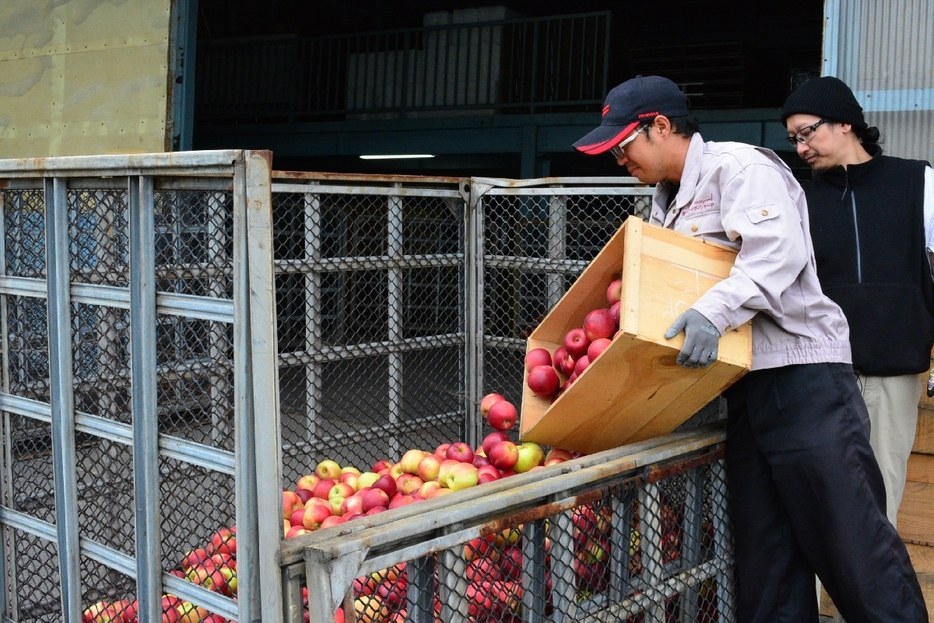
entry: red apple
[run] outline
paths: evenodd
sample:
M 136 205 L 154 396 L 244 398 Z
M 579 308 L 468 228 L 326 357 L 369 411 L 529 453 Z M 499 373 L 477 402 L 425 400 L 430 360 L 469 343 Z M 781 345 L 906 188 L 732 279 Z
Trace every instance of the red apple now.
M 364 513 L 363 504 L 363 500 L 362 496 L 352 495 L 350 497 L 346 497 L 341 504 L 340 509 L 340 514 L 345 516 L 349 515 L 360 514 Z
M 366 512 L 375 507 L 388 507 L 391 498 L 383 491 L 379 489 L 371 489 L 362 495 L 362 504 L 363 512 Z
M 338 524 L 345 523 L 346 519 L 338 514 L 334 514 L 322 521 L 320 529 L 324 529 Z
M 488 415 L 489 409 L 497 402 L 505 400 L 504 396 L 497 393 L 489 393 L 482 398 L 480 404 L 480 410 L 481 414 L 485 419 Z
M 485 455 L 475 452 L 474 458 L 472 464 L 479 469 L 480 468 L 486 465 L 491 465 L 488 459 Z M 479 451 L 482 452 L 482 447 Z
M 581 356 L 585 355 L 590 341 L 587 334 L 583 328 L 574 328 L 567 332 L 564 341 L 564 346 L 568 354 L 576 360 Z
M 375 488 L 382 490 L 391 498 L 397 492 L 397 480 L 388 474 L 382 474 L 372 486 Z
M 485 437 L 482 443 L 482 448 L 485 455 L 489 458 L 490 450 L 498 441 L 508 441 L 509 437 L 506 432 L 497 430 L 490 433 Z
M 321 478 L 315 474 L 307 474 L 298 479 L 296 486 L 296 492 L 303 490 L 313 491 L 315 486 L 320 482 Z
M 286 489 L 287 490 L 283 490 L 282 497 L 283 502 L 282 509 L 284 519 L 288 519 L 291 515 L 292 512 L 298 508 L 303 507 L 303 503 L 298 495 L 294 492 Z
M 338 483 L 332 479 L 324 479 L 317 484 L 313 493 L 315 498 L 327 500 L 329 491 Z
M 532 392 L 538 396 L 544 398 L 551 398 L 557 391 L 560 385 L 560 380 L 556 371 L 551 365 L 541 365 L 534 368 L 528 372 L 527 383 Z
M 418 466 L 417 474 L 423 481 L 427 482 L 432 481 L 437 479 L 442 459 L 437 454 L 431 454 L 422 459 Z
M 328 517 L 332 516 L 332 510 L 330 504 L 317 498 L 314 498 L 304 510 L 303 519 L 303 527 L 309 531 L 317 529 L 321 527 L 323 521 Z
M 353 495 L 356 491 L 353 487 L 346 483 L 341 483 L 339 482 L 330 489 L 327 496 L 329 500 L 335 497 L 341 497 L 345 498 Z
M 387 472 L 392 478 L 397 479 L 403 472 L 404 474 L 401 463 L 394 463 L 389 467 Z
M 452 444 L 448 443 L 443 443 L 438 445 L 434 452 L 434 454 L 443 460 L 445 457 L 448 447 Z
M 621 300 L 622 279 L 614 279 L 607 288 L 606 294 L 608 303 L 612 304 Z
M 537 444 L 533 442 L 524 442 L 517 447 L 518 458 L 513 468 L 517 473 L 524 473 L 541 464 L 544 458 L 544 453 L 541 447 Z
M 518 460 L 519 456 L 517 447 L 512 441 L 506 440 L 495 443 L 490 450 L 488 457 L 492 465 L 501 470 L 505 470 L 512 469 Z
M 358 484 L 359 474 L 352 472 L 348 472 L 344 471 L 346 472 L 342 472 L 339 478 L 339 483 L 347 484 L 352 487 L 355 491 L 360 488 Z
M 419 496 L 424 499 L 428 499 L 435 496 L 438 489 L 442 488 L 441 483 L 435 480 L 431 480 L 424 483 L 420 488 L 418 492 Z
M 308 500 L 314 497 L 313 494 L 313 490 L 304 489 L 300 488 L 295 490 L 296 496 L 297 494 L 304 505 Z
M 315 469 L 315 474 L 322 479 L 332 479 L 337 480 L 342 472 L 340 465 L 336 461 L 330 460 L 324 460 L 319 463 Z
M 404 479 L 401 485 L 401 490 L 404 495 L 411 495 L 418 491 L 424 482 L 422 479 L 415 475 L 409 474 L 405 474 L 400 478 Z M 408 479 L 404 477 L 408 475 Z
M 586 354 L 577 360 L 575 367 L 575 375 L 580 376 L 583 372 L 590 364 L 590 359 Z
M 445 458 L 458 461 L 464 463 L 471 463 L 474 457 L 474 453 L 472 447 L 464 442 L 455 442 L 450 445 L 446 452 Z
M 544 458 L 545 465 L 572 460 L 574 457 L 573 452 L 560 448 L 551 448 L 546 454 Z
M 303 534 L 307 534 L 310 532 L 301 526 L 292 526 L 285 536 L 286 539 L 290 539 Z
M 372 467 L 370 471 L 378 473 L 382 470 L 390 468 L 392 464 L 388 459 L 382 459 L 375 462 Z
M 471 464 L 461 462 L 453 467 L 450 472 L 447 482 L 448 488 L 452 491 L 457 491 L 474 486 L 478 485 L 478 469 Z
M 606 338 L 599 338 L 592 342 L 588 349 L 587 355 L 588 359 L 592 362 L 612 343 L 610 339 Z
M 610 314 L 614 322 L 617 329 L 618 329 L 620 324 L 621 310 L 621 304 L 618 300 L 618 302 L 612 304 L 610 308 L 609 307 Z
M 601 308 L 589 312 L 585 318 L 583 324 L 583 329 L 589 341 L 593 341 L 600 338 L 610 338 L 616 330 L 616 324 L 613 319 L 608 308 Z
M 198 548 L 187 552 L 181 561 L 182 569 L 186 570 L 193 566 L 202 564 L 211 557 L 204 548 Z
M 525 365 L 527 372 L 538 366 L 543 365 L 552 366 L 552 357 L 550 352 L 544 348 L 534 348 L 527 352 L 525 356 Z
M 500 479 L 500 471 L 493 465 L 491 464 L 478 468 L 478 483 L 481 484 L 494 481 Z
M 289 519 L 290 527 L 298 525 L 301 526 L 303 525 L 303 520 L 305 512 L 304 507 L 293 512 Z
M 487 419 L 491 427 L 497 430 L 504 431 L 511 430 L 515 424 L 518 417 L 517 408 L 508 401 L 504 399 L 494 404 L 489 410 Z
M 413 496 L 409 495 L 399 495 L 392 498 L 388 507 L 389 509 L 393 509 L 413 503 L 415 500 Z
M 557 371 L 565 376 L 568 376 L 573 373 L 574 366 L 577 360 L 569 354 L 563 346 L 556 351 L 554 359 L 554 366 Z

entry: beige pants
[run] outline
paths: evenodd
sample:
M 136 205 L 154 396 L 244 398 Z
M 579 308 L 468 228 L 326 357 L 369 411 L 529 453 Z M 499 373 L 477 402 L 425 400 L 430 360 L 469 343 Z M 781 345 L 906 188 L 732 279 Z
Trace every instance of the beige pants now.
M 858 383 L 867 407 L 871 423 L 870 443 L 882 473 L 886 494 L 886 515 L 895 526 L 897 513 L 904 492 L 908 460 L 914 441 L 917 423 L 919 402 L 922 389 L 922 379 L 916 374 L 888 377 L 865 376 L 857 374 Z

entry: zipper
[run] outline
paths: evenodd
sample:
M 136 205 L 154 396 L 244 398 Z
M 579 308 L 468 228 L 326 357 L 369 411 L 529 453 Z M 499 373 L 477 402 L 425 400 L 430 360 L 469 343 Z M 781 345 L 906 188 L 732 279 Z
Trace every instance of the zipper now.
M 861 266 L 861 258 L 860 241 L 858 229 L 857 214 L 855 198 L 855 193 L 853 189 L 850 189 L 851 203 L 853 219 L 855 238 L 856 260 L 856 264 L 858 283 L 862 283 Z

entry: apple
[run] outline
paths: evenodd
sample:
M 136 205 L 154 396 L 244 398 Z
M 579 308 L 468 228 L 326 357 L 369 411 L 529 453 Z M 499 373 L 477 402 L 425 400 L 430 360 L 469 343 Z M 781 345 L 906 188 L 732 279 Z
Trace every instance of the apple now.
M 392 509 L 407 505 L 415 502 L 414 496 L 409 495 L 399 495 L 392 498 L 388 507 L 390 509 Z
M 482 484 L 500 479 L 500 471 L 493 465 L 491 464 L 478 468 L 478 483 Z
M 314 497 L 317 498 L 326 500 L 330 491 L 337 483 L 337 481 L 332 479 L 323 479 L 316 486 L 313 492 Z
M 195 605 L 187 601 L 183 601 L 176 609 L 179 615 L 179 620 L 188 623 L 199 623 L 204 621 L 210 614 L 203 608 Z
M 579 377 L 583 372 L 590 364 L 590 358 L 586 355 L 577 360 L 574 374 Z
M 374 484 L 381 476 L 374 472 L 367 471 L 360 474 L 357 479 L 356 487 L 358 491 L 362 489 L 372 487 Z
M 323 521 L 328 517 L 333 515 L 331 505 L 327 502 L 317 498 L 313 498 L 306 507 L 304 511 L 302 522 L 304 528 L 310 531 L 315 530 L 320 528 Z
M 514 405 L 505 399 L 494 404 L 489 410 L 487 419 L 491 427 L 500 431 L 506 431 L 512 429 L 518 418 L 518 414 Z
M 568 351 L 563 345 L 555 351 L 555 370 L 556 370 L 565 376 L 570 376 L 574 371 L 575 358 L 568 354 Z
M 570 460 L 574 458 L 573 452 L 560 448 L 552 448 L 545 454 L 544 461 L 545 465 L 553 464 Z
M 588 348 L 587 357 L 592 362 L 612 343 L 610 339 L 606 338 L 598 338 L 592 342 Z
M 442 488 L 441 483 L 435 480 L 425 481 L 418 491 L 418 495 L 424 499 L 428 499 L 434 496 L 438 489 Z
M 613 303 L 609 309 L 611 317 L 613 318 L 616 328 L 618 329 L 620 325 L 621 311 L 621 304 L 618 300 L 617 302 Z
M 370 515 L 377 514 L 384 511 L 388 510 L 388 507 L 377 506 L 372 508 L 367 511 L 366 511 L 365 515 Z
M 401 463 L 395 463 L 390 466 L 387 472 L 392 478 L 397 479 L 403 472 L 404 474 Z
M 347 484 L 352 487 L 355 491 L 360 488 L 358 484 L 359 474 L 352 472 L 342 472 L 339 479 L 339 483 Z
M 358 495 L 351 495 L 351 496 L 344 498 L 340 506 L 340 515 L 348 515 L 361 514 L 364 512 L 363 505 L 363 497 Z
M 479 452 L 475 452 L 474 458 L 471 463 L 478 468 L 482 467 L 486 465 L 490 465 L 489 459 L 485 455 L 478 453 L 483 451 L 480 447 Z
M 380 489 L 369 489 L 362 497 L 362 508 L 364 513 L 375 507 L 389 507 L 390 499 L 386 492 Z
M 382 490 L 391 498 L 397 492 L 397 480 L 388 474 L 382 474 L 372 486 L 375 488 Z
M 449 474 L 447 482 L 448 488 L 452 491 L 457 491 L 474 486 L 478 485 L 478 469 L 469 463 L 459 463 L 452 468 Z
M 489 393 L 482 398 L 480 404 L 480 410 L 481 414 L 485 419 L 488 415 L 489 410 L 495 403 L 506 399 L 501 394 L 495 393 Z
M 446 459 L 441 462 L 437 479 L 443 486 L 447 487 L 447 482 L 448 476 L 451 470 L 455 465 L 459 464 L 459 461 L 448 459 Z
M 328 492 L 328 499 L 336 497 L 348 497 L 354 494 L 356 491 L 352 486 L 346 483 L 337 482 Z
M 584 317 L 584 331 L 587 335 L 587 339 L 592 342 L 602 337 L 610 338 L 616 331 L 616 323 L 614 322 L 609 309 L 600 308 L 602 309 L 595 309 Z
M 509 437 L 506 432 L 497 430 L 490 433 L 485 437 L 482 443 L 482 448 L 485 455 L 489 458 L 490 450 L 498 441 L 508 441 Z
M 534 394 L 543 398 L 551 398 L 557 391 L 560 385 L 560 380 L 556 371 L 551 365 L 541 365 L 534 368 L 528 372 L 527 384 Z
M 105 601 L 99 601 L 85 609 L 82 613 L 82 623 L 93 623 L 100 620 L 99 616 L 110 608 L 110 604 Z
M 300 507 L 304 507 L 300 497 L 295 492 L 285 489 L 282 494 L 282 510 L 284 519 L 288 519 L 295 510 Z
M 445 458 L 458 461 L 464 463 L 471 463 L 474 457 L 474 453 L 472 447 L 466 443 L 458 441 L 451 444 L 446 452 Z
M 449 443 L 443 443 L 438 445 L 434 452 L 434 454 L 443 460 L 445 457 L 447 450 L 451 444 Z
M 512 469 L 515 465 L 519 458 L 518 447 L 511 440 L 504 440 L 494 444 L 491 449 L 488 457 L 492 465 L 500 470 L 508 469 Z
M 345 499 L 343 496 L 334 496 L 336 497 L 331 497 L 326 501 L 331 505 L 333 515 L 342 515 L 341 507 Z
M 297 494 L 304 505 L 308 500 L 314 497 L 312 490 L 309 490 L 301 488 L 295 490 L 296 496 Z
M 303 490 L 313 491 L 316 485 L 320 482 L 321 478 L 315 474 L 307 474 L 298 479 L 296 486 L 296 492 Z
M 524 473 L 541 464 L 544 459 L 544 453 L 541 447 L 537 443 L 531 442 L 523 442 L 518 447 L 518 458 L 513 469 L 518 473 Z
M 421 478 L 413 474 L 403 474 L 400 478 L 401 482 L 397 482 L 397 485 L 404 495 L 411 495 L 418 491 L 424 482 Z
M 181 565 L 182 569 L 186 570 L 193 566 L 195 566 L 203 563 L 211 557 L 204 548 L 196 548 L 198 549 L 191 550 L 185 554 L 181 561 Z
M 611 304 L 621 301 L 621 297 L 622 279 L 614 279 L 607 288 L 606 294 L 608 303 Z
M 356 474 L 358 477 L 361 473 L 361 471 L 355 467 L 351 466 L 343 467 L 340 475 L 342 476 L 347 473 Z M 340 478 L 337 480 L 341 481 Z
M 538 366 L 543 365 L 552 366 L 552 357 L 550 352 L 544 348 L 534 348 L 527 352 L 525 356 L 525 365 L 527 372 Z
M 581 356 L 585 355 L 590 341 L 587 334 L 583 328 L 574 328 L 567 332 L 564 339 L 564 346 L 568 354 L 576 360 Z
M 422 450 L 416 449 L 406 451 L 399 463 L 401 465 L 403 473 L 413 474 L 417 474 L 417 469 L 420 462 L 428 453 Z
M 337 514 L 333 514 L 324 520 L 321 524 L 320 529 L 323 529 L 339 524 L 343 523 L 347 520 L 345 518 Z
M 375 462 L 372 467 L 370 471 L 377 473 L 384 469 L 389 469 L 393 463 L 386 459 L 382 459 Z
M 417 475 L 425 482 L 433 481 L 437 479 L 442 459 L 437 454 L 431 454 L 422 459 L 418 466 Z
M 336 461 L 330 460 L 323 460 L 315 467 L 315 474 L 322 479 L 332 479 L 337 480 L 342 472 L 340 465 Z
M 303 525 L 303 520 L 305 512 L 306 512 L 304 508 L 297 510 L 293 512 L 289 519 L 290 526 Z

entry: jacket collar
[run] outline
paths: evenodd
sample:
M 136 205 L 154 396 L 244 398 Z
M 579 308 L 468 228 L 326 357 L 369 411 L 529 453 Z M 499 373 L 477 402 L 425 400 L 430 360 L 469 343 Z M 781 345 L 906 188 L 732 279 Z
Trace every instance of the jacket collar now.
M 864 163 L 851 164 L 846 167 L 840 165 L 825 171 L 815 172 L 814 180 L 822 179 L 833 185 L 843 188 L 858 186 L 866 178 L 879 162 L 882 152 L 881 147 L 874 143 L 869 143 L 862 146 L 872 158 Z
M 691 139 L 685 160 L 679 189 L 674 202 L 672 208 L 681 207 L 690 203 L 693 198 L 701 172 L 705 143 L 699 132 L 695 132 Z M 659 188 L 665 191 L 661 196 L 666 196 L 668 191 L 674 185 L 666 181 L 659 184 Z

